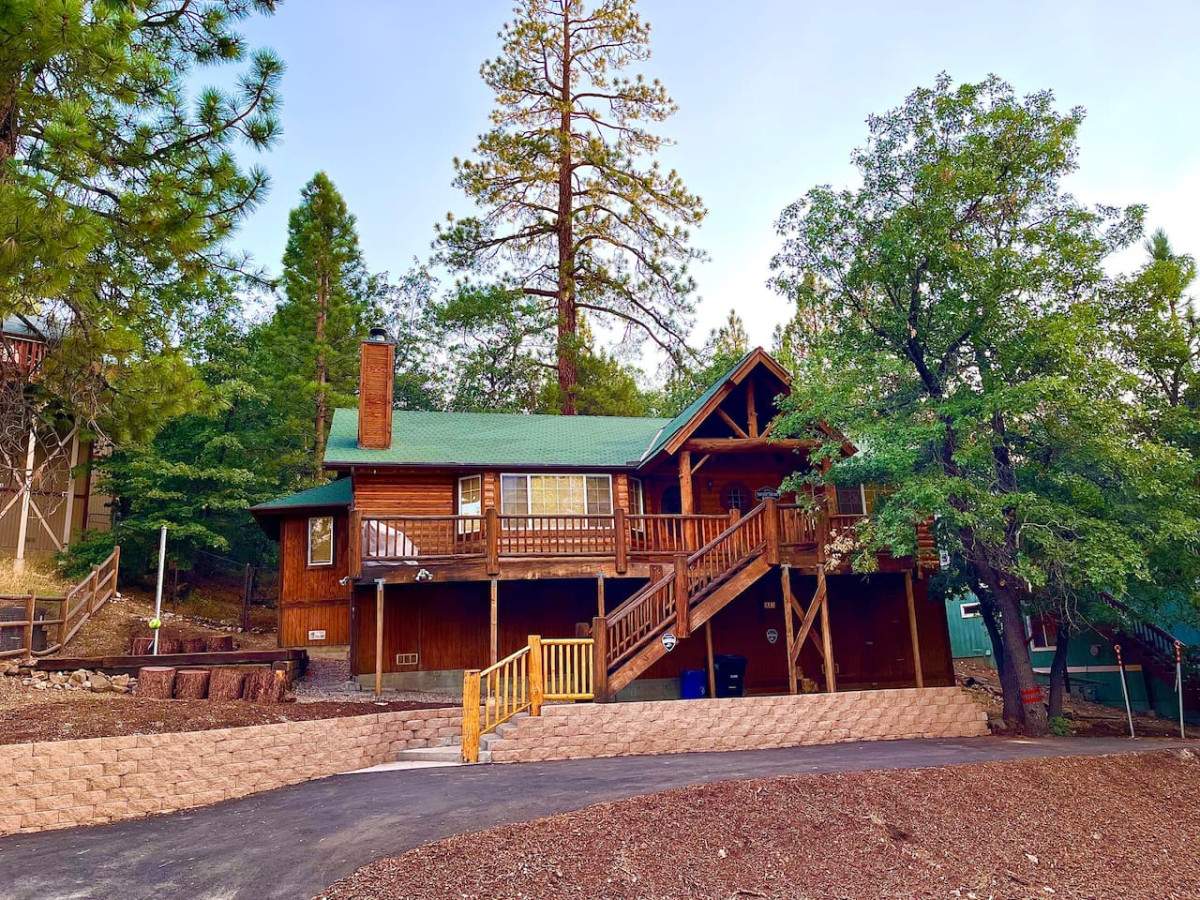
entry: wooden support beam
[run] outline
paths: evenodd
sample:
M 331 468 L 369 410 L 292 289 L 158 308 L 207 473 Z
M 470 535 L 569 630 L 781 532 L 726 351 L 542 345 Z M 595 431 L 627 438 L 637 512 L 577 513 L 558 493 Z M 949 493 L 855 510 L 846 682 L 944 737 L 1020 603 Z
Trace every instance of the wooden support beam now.
M 704 454 L 691 468 L 691 474 L 694 476 L 698 471 L 710 458 L 712 454 Z
M 598 616 L 602 617 L 606 615 L 605 602 L 605 578 L 603 573 L 597 574 L 597 600 Z
M 686 515 L 694 515 L 694 497 L 692 483 L 691 450 L 684 450 L 679 453 L 678 460 L 679 483 L 681 498 L 681 514 Z
M 690 635 L 689 620 L 689 593 L 687 556 L 683 553 L 675 555 L 675 585 L 674 594 L 676 618 L 675 632 L 676 638 L 682 640 Z
M 380 698 L 382 694 L 384 633 L 384 603 L 385 581 L 377 578 L 376 582 L 375 649 L 375 671 L 374 692 L 376 698 Z
M 480 736 L 480 670 L 469 669 L 464 671 L 463 707 L 461 745 L 461 758 L 464 763 L 478 762 Z
M 911 571 L 906 570 L 904 574 L 910 634 L 914 665 L 916 688 L 924 688 L 924 683 L 920 647 Z
M 710 620 L 705 622 L 705 631 L 707 662 L 708 694 L 709 698 L 715 697 L 715 664 Z
M 490 579 L 489 595 L 490 605 L 490 656 L 489 665 L 495 665 L 499 658 L 498 637 L 498 579 L 494 577 Z
M 755 394 L 754 379 L 751 377 L 746 380 L 747 408 L 747 415 L 749 430 L 749 436 L 752 438 L 758 438 L 758 418 Z
M 486 570 L 489 575 L 498 575 L 500 571 L 499 556 L 500 518 L 497 509 L 489 506 L 485 511 L 484 527 L 485 531 L 485 544 Z M 493 659 L 493 663 L 497 660 Z
M 809 608 L 804 614 L 799 631 L 796 636 L 793 652 L 793 663 L 797 662 L 800 651 L 813 628 L 817 616 L 825 604 L 826 596 L 826 588 L 823 577 L 819 574 L 817 591 Z M 824 657 L 824 650 L 821 643 L 814 642 L 819 653 Z
M 628 527 L 627 514 L 625 508 L 617 508 L 614 514 L 615 567 L 618 574 L 624 574 L 628 569 Z
M 791 588 L 790 565 L 781 565 L 781 576 L 785 629 L 785 638 L 786 656 L 788 668 L 788 682 L 789 694 L 798 694 L 798 688 L 795 659 L 793 654 L 794 636 L 793 618 L 794 614 L 794 600 Z
M 778 565 L 780 561 L 779 540 L 779 526 L 778 501 L 769 497 L 765 502 L 764 515 L 765 556 L 768 563 L 772 565 Z
M 816 445 L 814 441 L 807 439 L 786 439 L 770 440 L 764 436 L 745 438 L 691 438 L 684 443 L 682 452 L 713 453 L 782 452 L 813 449 Z
M 836 675 L 836 664 L 834 659 L 830 623 L 828 593 L 824 569 L 822 566 L 818 571 L 819 590 L 824 598 L 821 607 L 821 625 L 826 687 L 828 692 L 832 693 L 837 691 Z
M 528 672 L 530 705 L 530 715 L 540 716 L 545 693 L 543 666 L 543 653 L 540 635 L 530 635 L 528 639 L 529 652 Z
M 718 415 L 731 429 L 737 437 L 744 439 L 749 438 L 749 434 L 737 424 L 737 422 L 722 409 L 718 408 L 716 411 Z
M 592 627 L 593 647 L 593 689 L 595 700 L 599 702 L 608 702 L 610 699 L 608 673 L 608 634 L 606 617 L 600 616 L 593 619 Z

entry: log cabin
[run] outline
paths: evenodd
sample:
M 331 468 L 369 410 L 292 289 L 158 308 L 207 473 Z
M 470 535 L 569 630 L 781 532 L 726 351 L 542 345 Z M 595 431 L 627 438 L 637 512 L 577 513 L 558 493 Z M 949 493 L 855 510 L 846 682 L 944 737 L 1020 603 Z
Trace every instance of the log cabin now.
M 952 659 L 944 608 L 928 596 L 927 583 L 938 562 L 928 530 L 920 527 L 917 557 L 882 554 L 876 572 L 863 577 L 829 556 L 827 549 L 872 513 L 874 493 L 869 487 L 833 488 L 801 497 L 781 489 L 787 476 L 807 470 L 812 442 L 773 435 L 778 398 L 789 393 L 789 374 L 762 349 L 754 349 L 673 419 L 402 411 L 392 409 L 394 347 L 379 329 L 362 345 L 359 408 L 336 410 L 324 460 L 331 482 L 252 509 L 259 524 L 280 543 L 279 643 L 282 647 L 345 647 L 354 676 L 377 687 L 459 692 L 468 674 L 520 653 L 532 636 L 564 643 L 587 642 L 588 695 L 600 699 L 665 699 L 680 696 L 681 673 L 706 670 L 712 691 L 714 658 L 731 655 L 745 658 L 744 690 L 760 693 L 953 685 Z M 847 455 L 856 448 L 830 430 Z

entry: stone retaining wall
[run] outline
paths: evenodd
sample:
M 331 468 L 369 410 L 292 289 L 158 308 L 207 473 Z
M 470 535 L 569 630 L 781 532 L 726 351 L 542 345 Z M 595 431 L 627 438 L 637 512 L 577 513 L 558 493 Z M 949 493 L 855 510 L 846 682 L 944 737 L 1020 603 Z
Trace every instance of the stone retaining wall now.
M 194 732 L 95 738 L 80 740 L 0 745 L 0 835 L 108 822 L 205 805 L 312 779 L 393 761 L 398 750 L 457 745 L 461 739 L 461 710 L 454 708 L 406 711 Z
M 961 689 L 948 687 L 722 699 L 545 706 L 541 717 L 526 717 L 491 746 L 493 763 L 689 752 L 755 749 L 883 739 L 969 737 L 987 735 L 986 712 Z

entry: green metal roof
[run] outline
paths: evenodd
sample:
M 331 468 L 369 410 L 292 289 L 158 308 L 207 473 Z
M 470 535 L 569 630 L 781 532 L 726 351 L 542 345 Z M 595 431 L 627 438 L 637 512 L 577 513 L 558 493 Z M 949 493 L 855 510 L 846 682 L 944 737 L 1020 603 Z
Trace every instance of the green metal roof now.
M 394 411 L 392 446 L 387 450 L 359 449 L 357 442 L 357 409 L 337 409 L 334 413 L 324 460 L 328 466 L 354 465 L 545 466 L 616 468 L 636 466 L 659 433 L 671 420 L 652 418 L 401 411 Z
M 338 480 L 264 503 L 251 508 L 255 512 L 281 511 L 292 508 L 330 506 L 348 506 L 352 500 L 352 486 L 350 478 L 343 478 Z
M 668 422 L 652 445 L 645 454 L 645 459 L 649 459 L 662 449 L 665 444 L 697 414 L 700 410 L 721 388 L 746 361 L 753 354 L 753 350 L 748 352 L 699 396 L 673 419 Z

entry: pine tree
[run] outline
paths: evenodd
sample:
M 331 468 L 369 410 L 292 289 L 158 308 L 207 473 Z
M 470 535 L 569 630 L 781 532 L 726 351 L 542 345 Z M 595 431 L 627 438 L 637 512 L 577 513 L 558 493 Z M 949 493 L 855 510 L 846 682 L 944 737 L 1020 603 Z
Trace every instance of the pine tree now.
M 689 246 L 688 228 L 701 222 L 706 210 L 674 171 L 664 172 L 653 158 L 667 142 L 648 127 L 667 119 L 677 108 L 660 82 L 620 74 L 649 58 L 649 27 L 633 10 L 633 0 L 602 0 L 589 10 L 581 0 L 520 0 L 514 21 L 503 28 L 501 56 L 482 65 L 481 76 L 497 96 L 491 129 L 480 137 L 475 159 L 455 160 L 455 184 L 484 211 L 481 216 L 455 220 L 439 232 L 439 260 L 459 270 L 496 276 L 553 315 L 556 336 L 553 348 L 562 413 L 575 413 L 580 310 L 592 313 L 600 326 L 619 325 L 629 337 L 648 338 L 678 359 L 694 309 L 689 297 L 695 287 L 687 266 L 702 255 Z
M 272 359 L 265 368 L 272 376 L 278 401 L 297 422 L 295 432 L 307 435 L 305 442 L 311 449 L 309 476 L 320 478 L 333 407 L 355 405 L 360 343 L 371 326 L 383 319 L 380 303 L 381 282 L 368 274 L 358 243 L 355 219 L 339 192 L 324 172 L 316 174 L 302 190 L 302 203 L 290 212 L 282 281 L 286 296 L 263 331 L 263 351 Z

